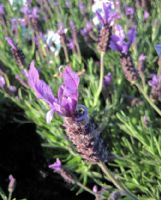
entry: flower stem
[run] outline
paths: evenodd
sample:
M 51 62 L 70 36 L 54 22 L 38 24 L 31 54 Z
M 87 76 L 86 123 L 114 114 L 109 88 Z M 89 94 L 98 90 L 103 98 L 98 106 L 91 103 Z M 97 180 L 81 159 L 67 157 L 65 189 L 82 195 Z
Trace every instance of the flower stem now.
M 8 200 L 12 200 L 12 192 L 9 192 Z
M 129 191 L 123 184 L 119 182 L 120 181 L 116 179 L 112 173 L 106 166 L 103 162 L 99 162 L 98 165 L 102 170 L 104 173 L 108 178 L 108 180 L 110 180 L 118 189 L 124 193 L 124 195 L 126 195 L 129 199 L 134 200 L 138 200 L 138 198 Z
M 136 84 L 135 84 L 138 89 L 140 92 L 141 93 L 142 93 L 144 97 L 154 110 L 161 116 L 161 111 L 153 102 L 146 93 L 140 85 Z
M 66 63 L 69 63 L 69 58 L 67 48 L 64 42 L 63 47 L 65 57 Z
M 83 189 L 93 195 L 96 196 L 96 193 L 95 193 L 87 187 L 81 183 L 77 181 L 74 183 L 76 184 Z
M 101 52 L 100 57 L 100 77 L 99 84 L 94 100 L 94 106 L 96 106 L 101 92 L 102 90 L 103 84 L 104 70 L 104 52 Z

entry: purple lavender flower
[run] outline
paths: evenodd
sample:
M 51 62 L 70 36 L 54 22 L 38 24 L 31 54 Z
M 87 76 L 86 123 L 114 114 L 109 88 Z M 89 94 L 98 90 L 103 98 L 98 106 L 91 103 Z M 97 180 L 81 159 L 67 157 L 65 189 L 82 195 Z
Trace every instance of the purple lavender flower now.
M 76 49 L 75 48 L 75 44 L 73 39 L 71 38 L 69 38 L 67 45 L 68 48 L 72 50 Z
M 57 157 L 56 162 L 52 163 L 54 164 L 49 165 L 49 168 L 55 171 L 56 172 L 60 171 L 62 167 L 62 163 L 61 162 Z
M 112 75 L 110 71 L 108 74 L 104 76 L 104 81 L 103 79 L 104 83 L 104 86 L 107 87 L 111 84 L 112 79 Z
M 158 77 L 158 76 L 154 74 L 153 73 L 152 78 L 149 82 L 148 80 L 149 87 L 150 86 L 154 88 L 158 85 L 159 82 L 161 82 L 161 76 Z
M 92 31 L 93 27 L 91 23 L 92 22 L 87 22 L 84 28 L 80 30 L 82 31 L 81 32 L 82 36 L 86 36 Z
M 9 180 L 8 191 L 11 193 L 14 191 L 16 183 L 16 179 L 11 175 L 9 175 Z
M 16 18 L 12 18 L 11 21 L 11 30 L 13 34 L 17 34 L 18 28 L 18 20 Z
M 139 57 L 139 62 L 144 62 L 146 58 L 147 57 L 143 54 L 142 53 Z
M 123 54 L 127 54 L 129 50 L 130 47 L 135 40 L 136 35 L 136 31 L 135 27 L 130 28 L 128 32 L 127 37 L 128 41 L 126 41 L 126 37 L 123 30 L 121 25 L 116 25 L 115 28 L 115 35 L 112 35 L 110 45 L 111 49 L 115 50 Z
M 134 13 L 134 8 L 132 7 L 126 6 L 125 8 L 125 12 L 126 16 L 130 16 L 133 17 Z
M 0 88 L 3 88 L 5 85 L 5 81 L 4 77 L 0 75 Z
M 158 56 L 161 56 L 161 44 L 156 44 L 155 47 L 156 53 L 157 51 Z
M 151 94 L 152 98 L 154 98 L 156 100 L 161 101 L 161 75 L 159 75 L 153 74 L 151 79 L 152 80 L 148 81 L 148 84 L 151 88 Z
M 21 10 L 22 13 L 26 16 L 32 19 L 38 19 L 39 17 L 39 11 L 37 7 L 33 7 L 31 10 L 27 4 L 23 6 Z
M 7 37 L 5 37 L 6 40 L 9 45 L 13 50 L 17 50 L 17 48 L 15 44 L 12 39 L 13 38 Z
M 50 109 L 46 116 L 47 123 L 50 123 L 53 117 L 54 112 L 58 113 L 61 116 L 72 117 L 74 114 L 76 109 L 78 98 L 78 92 L 79 78 L 77 74 L 71 70 L 71 68 L 67 66 L 64 70 L 62 75 L 64 80 L 64 83 L 59 87 L 58 94 L 58 98 L 55 98 L 50 87 L 42 80 L 39 78 L 39 74 L 37 70 L 34 65 L 34 62 L 32 62 L 28 73 L 28 83 L 30 86 L 34 91 L 37 97 L 38 98 L 43 100 L 49 105 Z
M 96 15 L 101 24 L 104 26 L 109 25 L 107 26 L 112 26 L 115 20 L 119 18 L 118 14 L 115 12 L 114 11 L 112 7 L 112 4 L 111 3 L 105 4 L 107 3 L 103 3 L 103 13 L 102 13 L 98 11 L 96 11 Z
M 0 4 L 0 15 L 4 15 L 5 13 L 3 4 Z
M 78 5 L 79 7 L 79 9 L 82 15 L 84 15 L 86 10 L 85 4 L 81 1 L 80 1 Z
M 28 5 L 24 5 L 21 9 L 21 11 L 24 15 L 28 16 L 30 13 L 31 12 L 29 6 Z
M 17 91 L 17 88 L 15 86 L 11 85 L 10 85 L 8 89 L 9 89 L 9 91 L 13 93 Z
M 150 16 L 148 11 L 146 9 L 144 12 L 144 20 L 146 21 L 149 17 Z
M 30 17 L 34 19 L 38 19 L 39 17 L 39 11 L 37 7 L 33 7 Z
M 94 185 L 92 190 L 95 194 L 96 193 L 98 192 L 98 188 L 97 185 Z

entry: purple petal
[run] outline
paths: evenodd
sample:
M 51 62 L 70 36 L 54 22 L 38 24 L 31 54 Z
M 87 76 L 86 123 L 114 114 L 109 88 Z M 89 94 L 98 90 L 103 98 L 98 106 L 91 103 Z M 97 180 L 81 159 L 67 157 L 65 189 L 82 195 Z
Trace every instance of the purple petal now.
M 129 29 L 128 34 L 128 46 L 129 48 L 134 41 L 135 41 L 136 35 L 136 28 L 135 27 L 131 27 L 133 28 Z
M 118 40 L 122 40 L 122 42 L 125 38 L 124 30 L 123 29 L 121 25 L 117 24 L 115 27 L 115 35 L 120 39 Z
M 159 57 L 161 54 L 161 44 L 157 44 L 156 46 L 155 44 L 155 49 Z
M 34 65 L 34 62 L 32 62 L 30 66 L 30 68 L 28 74 L 28 83 L 32 89 L 33 89 L 35 93 L 38 98 L 42 99 L 52 107 L 52 106 L 56 99 L 55 98 L 50 87 L 42 80 L 39 79 L 39 74 L 37 70 Z
M 103 8 L 105 16 L 105 21 L 108 22 L 108 20 L 111 10 L 111 5 L 109 3 L 108 5 L 104 3 L 103 4 Z
M 126 7 L 125 10 L 126 15 L 129 16 L 133 16 L 134 14 L 134 8 L 132 7 Z
M 78 96 L 78 88 L 80 79 L 78 75 L 74 72 L 72 71 L 70 67 L 67 66 L 64 70 L 63 75 L 64 83 L 65 89 L 66 87 L 66 92 L 72 96 L 69 96 L 77 100 Z M 68 93 L 67 91 L 68 89 Z
M 60 160 L 59 160 L 57 157 L 56 162 L 52 163 L 54 164 L 49 165 L 49 168 L 57 172 L 61 170 L 62 165 Z
M 16 179 L 11 175 L 9 175 L 9 181 L 8 190 L 9 192 L 13 192 L 15 188 L 16 184 Z
M 97 10 L 96 12 L 96 16 L 97 16 L 99 21 L 100 21 L 103 26 L 104 24 L 105 23 L 103 18 L 99 12 Z
M 96 193 L 98 192 L 98 188 L 95 184 L 92 189 L 93 192 Z
M 5 81 L 4 77 L 0 75 L 0 88 L 3 88 L 5 85 Z
M 142 53 L 139 57 L 139 62 L 144 62 L 146 58 L 147 57 L 143 54 Z
M 148 11 L 145 10 L 144 13 L 144 20 L 147 20 L 148 19 L 150 15 Z
M 10 37 L 5 37 L 5 38 L 7 42 L 11 47 L 12 49 L 17 50 L 17 48 L 13 41 Z
M 156 87 L 158 83 L 158 80 L 157 75 L 153 75 L 151 80 L 149 81 L 148 82 L 149 86 L 154 87 Z
M 122 39 L 120 42 L 120 38 L 118 36 L 114 35 L 112 35 L 111 38 L 110 45 L 109 45 L 112 50 L 115 50 L 119 52 L 122 52 L 122 46 L 123 48 L 121 41 L 122 43 Z
M 8 89 L 9 89 L 9 91 L 14 93 L 15 91 L 16 93 L 17 89 L 15 86 L 11 85 L 10 85 Z
M 110 71 L 108 74 L 104 76 L 104 86 L 107 87 L 111 84 L 112 79 L 112 75 Z
M 4 15 L 5 14 L 4 7 L 1 3 L 0 5 L 0 15 Z

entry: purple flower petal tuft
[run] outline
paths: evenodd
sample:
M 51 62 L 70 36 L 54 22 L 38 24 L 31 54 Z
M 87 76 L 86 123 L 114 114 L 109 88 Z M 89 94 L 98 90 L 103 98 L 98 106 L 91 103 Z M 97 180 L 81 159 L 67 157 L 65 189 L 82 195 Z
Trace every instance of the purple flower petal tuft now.
M 42 80 L 39 79 L 39 74 L 37 70 L 34 65 L 34 61 L 32 61 L 28 74 L 28 83 L 33 90 L 34 90 L 37 97 L 38 98 L 42 99 L 52 107 L 53 103 L 55 100 L 55 98 L 50 87 Z
M 156 46 L 155 44 L 155 49 L 159 57 L 161 54 L 161 44 L 157 44 Z
M 135 27 L 133 27 L 129 29 L 127 37 L 128 41 L 125 41 L 126 38 L 122 28 L 121 25 L 117 25 L 115 28 L 115 35 L 112 35 L 111 38 L 110 44 L 110 48 L 119 52 L 123 54 L 127 54 L 129 50 L 130 47 L 135 40 L 136 35 L 136 31 Z
M 50 87 L 42 80 L 39 78 L 39 74 L 37 70 L 34 65 L 34 62 L 32 62 L 29 69 L 27 78 L 29 86 L 33 89 L 37 97 L 38 98 L 44 100 L 50 107 L 50 111 L 47 113 L 46 118 L 47 123 L 50 123 L 53 117 L 54 112 L 57 112 L 59 115 L 69 117 L 75 116 L 74 115 L 76 109 L 78 98 L 78 93 L 79 77 L 76 73 L 72 71 L 70 67 L 67 66 L 64 70 L 63 75 L 64 82 L 60 87 L 58 91 L 58 98 L 55 98 Z
M 49 165 L 49 168 L 57 172 L 61 170 L 62 165 L 60 160 L 59 160 L 57 157 L 56 162 L 52 163 L 54 164 Z
M 5 37 L 5 38 L 7 42 L 11 47 L 12 49 L 17 50 L 17 48 L 13 41 L 10 37 Z

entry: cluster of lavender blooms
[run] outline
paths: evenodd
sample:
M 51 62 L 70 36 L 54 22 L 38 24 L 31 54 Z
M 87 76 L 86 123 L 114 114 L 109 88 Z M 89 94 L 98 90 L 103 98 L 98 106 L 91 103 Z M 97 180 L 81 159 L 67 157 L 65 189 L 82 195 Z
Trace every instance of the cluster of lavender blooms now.
M 32 62 L 29 69 L 28 74 L 28 82 L 29 86 L 33 89 L 37 97 L 38 98 L 43 100 L 49 105 L 50 109 L 46 116 L 47 123 L 50 123 L 53 117 L 53 114 L 56 113 L 62 117 L 64 121 L 64 125 L 66 133 L 71 142 L 76 146 L 77 151 L 81 154 L 83 158 L 89 161 L 95 162 L 102 161 L 108 161 L 108 153 L 100 134 L 96 128 L 94 123 L 90 119 L 88 113 L 88 109 L 83 105 L 78 104 L 78 88 L 80 79 L 78 75 L 74 72 L 72 70 L 69 66 L 65 67 L 64 71 L 63 71 L 62 75 L 64 82 L 59 88 L 58 93 L 57 99 L 53 94 L 51 89 L 44 81 L 39 78 L 39 74 L 37 70 L 34 65 L 34 62 Z
M 28 82 L 28 86 L 33 90 L 37 98 L 42 100 L 49 106 L 49 110 L 46 115 L 46 122 L 51 123 L 55 113 L 62 117 L 65 131 L 69 139 L 75 146 L 78 153 L 86 160 L 95 163 L 101 161 L 105 162 L 109 161 L 109 153 L 105 144 L 94 122 L 90 118 L 87 107 L 78 103 L 79 91 L 78 91 L 80 79 L 77 73 L 72 70 L 70 66 L 66 66 L 60 76 L 63 80 L 63 82 L 59 88 L 57 96 L 54 95 L 50 86 L 45 81 L 40 79 L 39 73 L 35 66 L 35 61 L 31 62 L 29 70 L 25 71 L 25 76 Z M 92 9 L 94 15 L 93 22 L 86 21 L 85 27 L 81 29 L 80 34 L 86 39 L 93 36 L 93 24 L 99 29 L 99 39 L 97 40 L 99 53 L 104 53 L 110 49 L 119 52 L 121 67 L 126 79 L 131 83 L 137 83 L 139 76 L 144 70 L 144 63 L 146 56 L 143 54 L 140 55 L 138 69 L 135 68 L 131 55 L 130 49 L 136 38 L 136 27 L 134 26 L 129 28 L 126 35 L 121 25 L 114 23 L 121 17 L 115 10 L 115 4 L 111 1 L 103 0 L 97 1 L 95 0 Z M 20 20 L 25 28 L 33 29 L 34 41 L 39 48 L 40 44 L 40 40 L 44 41 L 44 47 L 47 48 L 57 56 L 59 55 L 61 48 L 63 48 L 67 63 L 69 63 L 66 46 L 71 50 L 81 56 L 78 42 L 77 33 L 78 31 L 74 23 L 71 19 L 69 23 L 72 32 L 70 38 L 66 38 L 67 30 L 62 23 L 58 25 L 58 32 L 50 29 L 45 33 L 41 33 L 38 26 L 39 16 L 39 11 L 37 7 L 31 8 L 31 4 L 23 3 L 25 5 L 21 10 L 24 16 L 24 20 Z M 151 80 L 148 83 L 151 89 L 151 97 L 156 100 L 161 101 L 161 75 L 153 75 Z M 20 69 L 24 71 L 25 62 L 21 51 L 9 36 L 5 38 L 10 47 Z M 61 175 L 68 183 L 74 183 L 75 181 L 73 176 L 65 171 L 59 159 L 49 167 Z M 112 81 L 112 73 L 110 72 L 103 77 L 104 88 L 108 89 Z M 134 15 L 134 10 L 132 7 L 126 6 L 125 11 L 126 15 L 132 18 Z M 18 21 L 12 18 L 12 33 L 16 34 Z M 6 85 L 5 77 L 0 75 L 0 88 L 4 89 Z M 120 192 L 111 193 L 111 199 L 119 199 L 121 196 Z M 80 4 L 80 8 L 82 15 L 85 15 L 85 9 L 84 4 Z M 0 5 L 0 14 L 1 16 L 5 14 L 3 5 Z M 144 14 L 144 21 L 149 17 L 149 13 L 145 9 Z M 10 91 L 16 91 L 15 86 L 9 85 Z M 70 8 L 71 6 L 70 2 L 66 2 L 66 6 Z M 156 49 L 160 52 L 160 46 Z M 17 80 L 21 78 L 17 76 Z
M 63 117 L 65 130 L 69 138 L 75 145 L 78 151 L 85 159 L 96 162 L 100 160 L 103 161 L 108 161 L 108 153 L 102 139 L 100 138 L 99 134 L 100 134 L 92 123 L 89 117 L 87 108 L 83 105 L 78 105 L 78 94 L 79 78 L 77 74 L 72 71 L 70 67 L 66 67 L 63 72 L 62 75 L 64 82 L 59 88 L 57 97 L 54 96 L 51 89 L 44 81 L 39 78 L 39 74 L 32 61 L 27 76 L 29 86 L 33 89 L 37 97 L 38 98 L 43 100 L 49 105 L 50 109 L 46 116 L 47 123 L 50 123 L 53 117 L 54 113 L 56 113 Z M 98 44 L 98 51 L 104 54 L 108 48 L 118 51 L 121 55 L 121 65 L 126 78 L 131 82 L 137 80 L 138 76 L 134 66 L 133 65 L 129 50 L 132 44 L 135 40 L 136 31 L 135 27 L 130 28 L 128 32 L 128 41 L 126 41 L 126 37 L 122 28 L 121 25 L 114 25 L 115 21 L 121 17 L 114 10 L 114 6 L 112 2 L 105 1 L 101 2 L 95 1 L 93 7 L 93 11 L 99 23 L 100 30 Z M 66 39 L 65 35 L 67 31 L 61 23 L 59 29 L 56 33 L 51 30 L 48 30 L 47 36 L 45 36 L 46 43 L 55 54 L 58 55 L 62 44 L 64 48 L 65 57 L 66 55 L 65 41 Z M 32 8 L 27 4 L 23 7 L 22 11 L 27 20 L 28 26 L 32 26 L 35 32 L 35 36 L 41 37 L 37 25 L 39 16 L 37 7 Z M 25 63 L 20 51 L 11 38 L 6 37 L 6 40 L 9 45 L 18 65 L 23 69 Z M 72 39 L 70 39 L 68 46 L 72 49 L 76 48 L 78 55 L 80 51 L 77 39 L 77 31 L 74 23 L 71 19 L 70 24 L 72 32 Z M 104 85 L 106 86 L 110 85 L 112 78 L 112 74 L 108 73 L 104 78 Z M 88 34 L 92 28 L 91 24 L 86 24 L 86 28 L 82 30 L 84 34 Z M 54 41 L 56 48 L 51 45 Z M 114 28 L 115 34 L 111 34 Z M 88 145 L 88 153 L 86 150 Z

